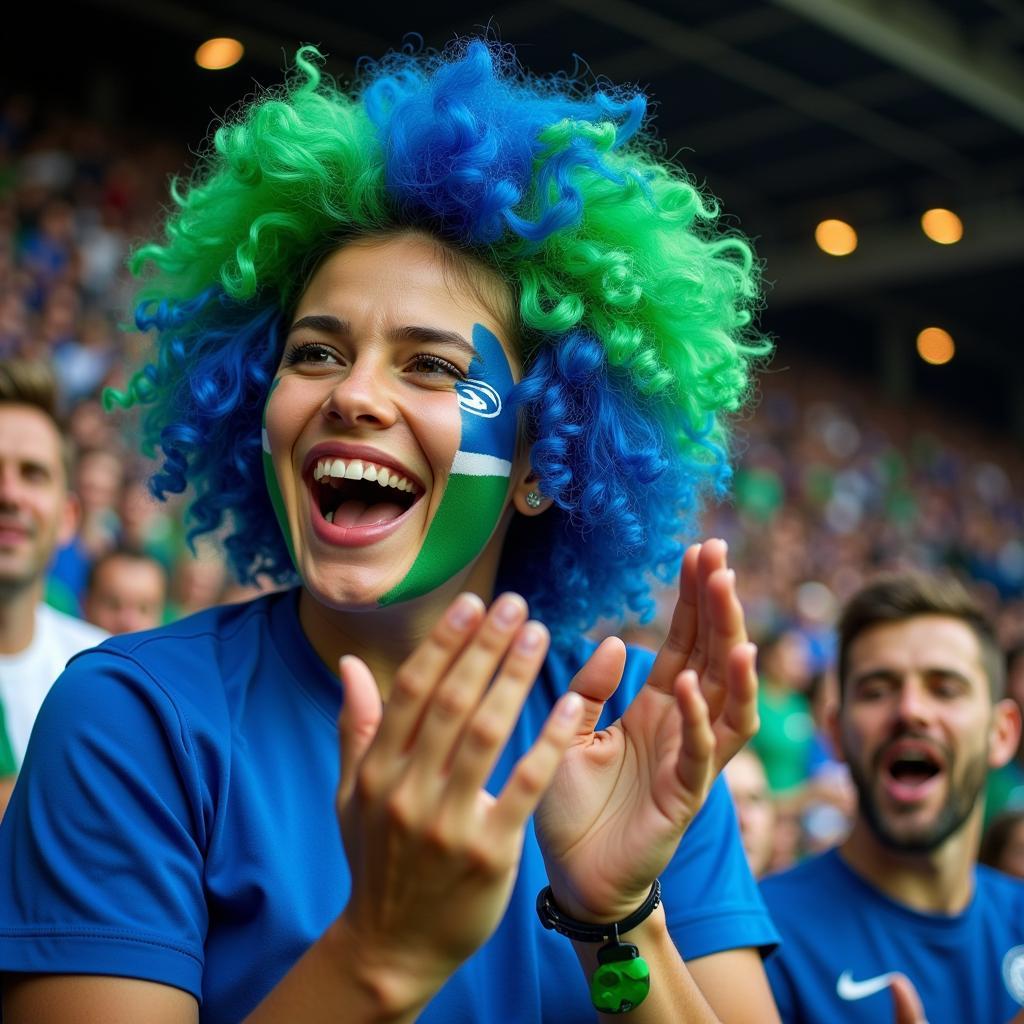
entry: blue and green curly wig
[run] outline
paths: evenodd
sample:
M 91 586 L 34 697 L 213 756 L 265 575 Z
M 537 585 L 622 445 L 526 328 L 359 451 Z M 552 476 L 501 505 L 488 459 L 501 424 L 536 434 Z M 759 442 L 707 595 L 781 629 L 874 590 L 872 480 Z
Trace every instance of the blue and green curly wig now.
M 603 88 L 565 76 L 538 78 L 520 69 L 509 49 L 490 40 L 453 43 L 444 53 L 400 52 L 363 65 L 349 91 L 325 78 L 316 49 L 300 48 L 287 86 L 251 102 L 220 127 L 189 181 L 175 182 L 163 239 L 136 251 L 132 268 L 144 278 L 135 315 L 138 327 L 155 333 L 155 353 L 114 402 L 143 405 L 143 447 L 163 460 L 150 485 L 158 497 L 192 488 L 191 537 L 216 530 L 240 581 L 264 575 L 282 583 L 296 576 L 265 489 L 261 464 L 261 411 L 279 360 L 285 322 L 316 260 L 353 237 L 415 229 L 494 269 L 508 285 L 517 306 L 525 376 L 514 391 L 541 491 L 555 503 L 542 517 L 515 519 L 506 543 L 501 584 L 518 589 L 560 642 L 589 628 L 600 618 L 651 615 L 651 581 L 671 579 L 706 495 L 724 492 L 730 477 L 726 422 L 748 393 L 750 366 L 769 349 L 752 322 L 759 296 L 757 265 L 746 241 L 718 226 L 718 208 L 677 165 L 665 159 L 645 127 L 646 97 L 635 91 Z

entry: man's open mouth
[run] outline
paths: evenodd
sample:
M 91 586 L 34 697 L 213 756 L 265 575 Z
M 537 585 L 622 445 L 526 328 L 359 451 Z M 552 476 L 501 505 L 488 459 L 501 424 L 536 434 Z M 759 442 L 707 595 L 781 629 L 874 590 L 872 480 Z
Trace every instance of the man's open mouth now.
M 914 742 L 899 741 L 891 746 L 882 758 L 882 770 L 904 791 L 910 791 L 924 786 L 946 769 L 942 756 L 928 745 Z
M 313 497 L 323 518 L 336 526 L 348 528 L 373 525 L 394 520 L 410 509 L 420 497 L 417 483 L 393 469 L 365 460 L 324 457 L 318 459 L 314 468 L 312 484 Z

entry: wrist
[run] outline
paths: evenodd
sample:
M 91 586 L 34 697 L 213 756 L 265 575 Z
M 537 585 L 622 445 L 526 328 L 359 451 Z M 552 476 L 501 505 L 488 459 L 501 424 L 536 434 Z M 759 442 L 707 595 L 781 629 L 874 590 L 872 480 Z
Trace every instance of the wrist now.
M 443 973 L 416 963 L 408 951 L 395 945 L 378 949 L 343 913 L 329 928 L 324 937 L 333 962 L 343 971 L 359 999 L 372 1015 L 370 1019 L 386 1024 L 413 1019 L 447 980 Z
M 645 903 L 651 891 L 650 883 L 635 891 L 618 892 L 599 900 L 585 899 L 568 886 L 560 885 L 557 880 L 553 880 L 549 887 L 552 899 L 556 907 L 567 916 L 581 922 L 600 925 L 625 920 Z

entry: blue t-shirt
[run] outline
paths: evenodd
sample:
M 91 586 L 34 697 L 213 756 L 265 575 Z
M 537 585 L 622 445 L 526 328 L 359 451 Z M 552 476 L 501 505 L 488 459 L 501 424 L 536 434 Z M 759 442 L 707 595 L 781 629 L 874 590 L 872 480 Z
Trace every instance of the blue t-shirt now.
M 888 985 L 890 972 L 904 973 L 919 991 L 929 1024 L 1007 1024 L 1024 1002 L 1024 883 L 979 865 L 976 870 L 973 900 L 960 915 L 921 913 L 891 900 L 855 873 L 833 849 L 786 872 L 763 879 L 760 888 L 782 937 L 782 945 L 765 963 L 783 1024 L 875 1024 L 893 1019 L 892 997 Z
M 339 683 L 318 658 L 297 623 L 297 591 L 207 611 L 156 631 L 119 637 L 72 661 L 42 708 L 11 805 L 0 829 L 0 971 L 110 974 L 158 981 L 187 990 L 200 999 L 203 1024 L 238 1022 L 261 1000 L 347 903 L 351 883 L 333 807 L 338 777 Z M 531 826 L 509 908 L 494 936 L 461 967 L 420 1018 L 427 1022 L 593 1021 L 587 986 L 569 941 L 542 928 L 533 909 L 537 893 L 546 883 L 543 861 Z M 734 947 L 767 947 L 778 940 L 745 862 L 727 792 L 717 784 L 663 877 L 667 920 L 684 957 L 691 959 Z M 577 659 L 551 655 L 488 786 L 496 792 L 529 745 L 577 667 Z M 652 655 L 635 650 L 608 714 L 617 717 L 647 674 Z

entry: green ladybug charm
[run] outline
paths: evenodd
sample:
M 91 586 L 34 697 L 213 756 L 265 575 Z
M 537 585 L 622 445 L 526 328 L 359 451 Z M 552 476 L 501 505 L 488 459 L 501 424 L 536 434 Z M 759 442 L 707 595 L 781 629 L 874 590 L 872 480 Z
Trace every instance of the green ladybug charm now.
M 638 948 L 634 945 L 613 940 L 598 950 L 598 967 L 591 980 L 590 991 L 593 1005 L 599 1011 L 612 1014 L 626 1013 L 638 1006 L 646 997 L 650 988 L 650 972 L 647 962 L 639 954 Z

